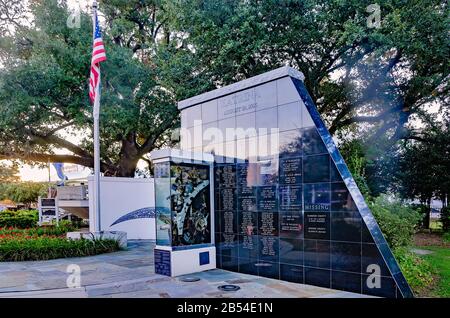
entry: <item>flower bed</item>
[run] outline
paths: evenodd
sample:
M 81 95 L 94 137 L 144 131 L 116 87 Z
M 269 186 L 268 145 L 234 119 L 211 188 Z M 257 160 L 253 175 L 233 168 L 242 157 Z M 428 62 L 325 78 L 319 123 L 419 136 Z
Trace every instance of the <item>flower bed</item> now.
M 66 234 L 70 227 L 58 226 L 52 226 L 48 227 L 24 229 L 11 228 L 0 228 L 0 261 L 23 261 L 46 260 L 58 258 L 75 257 L 94 255 L 116 251 L 120 249 L 118 242 L 114 240 L 88 240 L 84 239 L 78 240 L 71 240 L 66 238 Z

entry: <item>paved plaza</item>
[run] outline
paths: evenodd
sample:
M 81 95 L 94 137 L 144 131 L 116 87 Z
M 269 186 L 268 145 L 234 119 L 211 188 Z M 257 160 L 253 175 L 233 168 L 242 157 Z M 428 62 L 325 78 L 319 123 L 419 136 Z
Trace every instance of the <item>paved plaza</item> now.
M 147 241 L 128 241 L 128 250 L 88 257 L 60 259 L 46 261 L 26 262 L 8 262 L 0 263 L 0 297 L 120 297 L 180 298 L 210 298 L 214 297 L 229 298 L 277 298 L 281 297 L 296 298 L 320 298 L 367 297 L 367 296 L 308 285 L 298 284 L 217 269 L 187 276 L 201 278 L 195 282 L 183 282 L 179 278 L 172 278 L 160 275 L 154 273 L 153 254 L 154 243 Z M 66 271 L 71 263 L 79 266 L 81 270 L 81 288 L 67 288 L 67 280 L 70 274 Z M 219 291 L 217 287 L 224 284 L 234 284 L 239 286 L 241 290 L 230 292 Z

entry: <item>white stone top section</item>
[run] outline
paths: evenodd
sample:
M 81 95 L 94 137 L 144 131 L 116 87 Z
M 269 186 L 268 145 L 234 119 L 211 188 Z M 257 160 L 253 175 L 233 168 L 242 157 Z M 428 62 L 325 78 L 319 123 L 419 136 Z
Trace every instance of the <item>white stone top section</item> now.
M 167 148 L 163 149 L 155 150 L 150 153 L 150 156 L 153 162 L 160 162 L 174 160 L 194 160 L 208 162 L 214 162 L 214 157 L 212 154 L 208 153 L 194 152 L 183 150 L 171 148 Z
M 198 95 L 185 100 L 183 100 L 178 103 L 178 109 L 182 109 L 227 95 L 252 87 L 268 82 L 284 77 L 288 76 L 299 79 L 303 81 L 304 77 L 303 73 L 295 69 L 288 66 L 284 66 L 274 70 L 255 76 L 221 88 Z

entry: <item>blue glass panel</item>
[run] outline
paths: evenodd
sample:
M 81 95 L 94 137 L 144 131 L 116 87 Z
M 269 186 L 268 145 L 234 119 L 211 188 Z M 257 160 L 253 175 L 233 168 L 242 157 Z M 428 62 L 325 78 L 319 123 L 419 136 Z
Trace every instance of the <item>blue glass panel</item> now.
M 257 211 L 256 196 L 256 189 L 252 188 L 246 188 L 244 189 L 239 189 L 238 202 L 238 207 L 239 211 L 244 211 L 255 212 Z
M 330 270 L 313 268 L 305 267 L 304 270 L 304 283 L 309 285 L 313 285 L 328 288 L 332 287 L 331 286 L 331 275 Z
M 237 192 L 235 188 L 221 188 L 219 193 L 218 200 L 216 205 L 219 210 L 235 211 L 237 207 Z
M 258 236 L 256 235 L 239 235 L 239 257 L 241 258 L 256 259 L 258 256 L 259 247 Z
M 238 272 L 239 265 L 237 257 L 233 257 L 226 255 L 221 254 L 221 267 L 222 269 L 231 271 Z
M 312 127 L 313 128 L 307 128 L 302 130 L 303 151 L 304 155 L 308 155 L 328 153 L 326 148 L 316 128 Z
M 373 273 L 373 270 L 368 271 L 369 266 L 374 264 L 379 266 L 380 270 L 379 275 L 386 276 L 390 276 L 390 273 L 379 251 L 377 246 L 374 244 L 362 244 L 362 272 L 370 274 Z
M 331 159 L 330 162 L 330 174 L 331 182 L 343 182 L 343 180 L 333 161 Z
M 278 182 L 278 158 L 274 157 L 268 157 L 264 160 L 259 160 L 257 164 L 258 178 L 258 182 L 257 180 L 258 185 L 262 186 L 269 185 L 276 185 Z
M 411 290 L 405 278 L 401 272 L 396 273 L 392 276 L 397 283 L 398 281 L 397 290 L 400 293 L 397 293 L 397 298 L 410 298 L 414 297 L 414 295 Z
M 249 259 L 243 258 L 245 259 L 239 258 L 239 272 L 251 275 L 253 275 L 257 276 L 258 274 L 258 268 L 254 259 Z
M 344 241 L 361 242 L 361 224 L 362 220 L 358 212 L 331 212 L 331 239 L 338 241 Z
M 280 159 L 279 164 L 279 183 L 282 184 L 289 185 L 302 184 L 302 158 L 300 157 L 298 158 L 290 158 Z
M 283 280 L 296 283 L 304 283 L 303 276 L 303 267 L 301 266 L 296 266 L 288 264 L 280 264 L 280 279 Z
M 291 185 L 289 186 L 279 186 L 279 207 L 280 211 L 301 211 L 302 207 L 302 185 Z
M 331 210 L 334 211 L 358 211 L 358 210 L 346 186 L 343 182 L 337 183 L 331 183 Z
M 238 163 L 237 166 L 237 185 L 240 189 L 247 188 L 249 188 L 257 185 L 258 177 L 259 173 L 258 172 L 258 167 L 256 163 Z M 242 194 L 242 189 L 239 193 Z
M 223 188 L 229 188 L 236 187 L 236 168 L 235 164 L 224 164 L 222 165 L 216 165 L 215 170 L 214 168 L 215 174 L 215 183 L 216 181 L 218 187 Z
M 304 212 L 304 237 L 309 239 L 313 239 L 330 240 L 330 213 L 318 212 Z
M 214 213 L 214 231 L 217 232 L 215 233 L 220 232 L 221 228 L 220 226 L 221 220 L 221 215 L 219 211 L 216 206 Z
M 219 253 L 223 256 L 238 257 L 238 236 L 237 234 L 229 233 L 221 233 L 221 242 L 218 247 L 220 249 Z
M 279 279 L 279 265 L 278 263 L 268 262 L 258 262 L 257 264 L 259 276 L 276 279 Z
M 363 222 L 362 221 L 362 225 L 361 232 L 362 230 L 361 238 L 362 242 L 369 243 L 374 243 L 374 241 L 365 223 Z
M 304 184 L 304 211 L 317 211 L 326 212 L 330 211 L 330 183 L 319 183 L 315 184 Z
M 381 297 L 392 298 L 396 298 L 397 295 L 396 290 L 396 285 L 395 281 L 391 278 L 387 277 L 378 277 L 366 275 L 362 274 L 362 291 L 364 294 L 376 296 Z M 373 284 L 375 279 L 380 281 L 379 287 Z M 368 283 L 369 280 L 369 285 Z
M 258 131 L 259 134 L 265 133 L 268 134 L 270 133 L 272 128 L 277 128 L 278 114 L 278 108 L 276 107 L 272 107 L 274 108 L 270 108 L 262 110 L 256 112 L 256 127 Z
M 303 237 L 303 223 L 302 214 L 300 210 L 295 212 L 287 212 L 289 213 L 284 212 L 279 214 L 280 232 L 280 237 L 285 238 L 294 238 L 298 239 Z
M 304 265 L 307 266 L 323 268 L 330 268 L 331 258 L 331 253 L 330 255 L 331 248 L 330 241 L 326 241 L 314 240 L 304 239 Z
M 233 211 L 222 211 L 220 212 L 221 222 L 221 231 L 219 232 L 226 233 L 233 233 L 237 234 L 238 232 L 238 225 L 237 221 L 238 221 L 237 215 L 237 211 L 235 210 Z
M 336 271 L 332 271 L 331 276 L 332 277 L 331 284 L 331 288 L 351 292 L 357 293 L 361 293 L 361 274 L 342 272 Z
M 288 131 L 279 133 L 279 157 L 281 158 L 298 157 L 302 155 L 302 145 L 301 130 L 292 130 Z
M 277 212 L 278 210 L 278 200 L 277 187 L 275 186 L 266 186 L 262 187 L 258 187 L 257 190 L 257 210 L 260 212 Z
M 260 235 L 271 236 L 276 236 L 278 235 L 279 227 L 279 220 L 278 213 L 270 212 L 259 212 L 258 215 L 258 234 Z
M 297 239 L 292 239 L 280 238 L 280 263 L 299 265 L 303 265 L 303 240 Z
M 298 101 L 293 103 L 286 104 L 278 107 L 278 128 L 282 131 L 290 130 L 300 128 L 301 124 L 300 104 Z
M 394 276 L 394 279 L 397 273 L 401 273 L 400 269 L 387 243 L 382 243 L 384 244 L 378 244 L 378 248 L 379 248 L 381 254 L 385 256 L 385 260 L 386 264 L 390 269 L 390 273 Z
M 221 256 L 218 252 L 216 248 L 216 267 L 218 268 L 222 268 L 222 265 Z
M 304 183 L 308 183 L 329 182 L 330 180 L 330 172 L 329 159 L 330 161 L 329 155 L 317 155 L 313 156 L 303 157 L 303 179 Z
M 240 234 L 251 235 L 257 235 L 258 233 L 258 212 L 240 211 L 238 214 L 238 222 L 239 232 Z
M 331 242 L 332 260 L 332 269 L 335 270 L 354 272 L 361 273 L 361 244 L 359 243 L 335 242 L 333 241 Z
M 259 260 L 265 261 L 278 262 L 279 262 L 279 238 L 278 238 L 274 236 L 265 236 L 259 235 Z

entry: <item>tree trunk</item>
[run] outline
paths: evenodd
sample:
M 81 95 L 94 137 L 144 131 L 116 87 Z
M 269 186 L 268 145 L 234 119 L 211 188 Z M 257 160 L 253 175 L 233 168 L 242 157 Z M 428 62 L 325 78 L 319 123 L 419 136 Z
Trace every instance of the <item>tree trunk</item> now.
M 135 171 L 140 157 L 139 154 L 139 150 L 137 147 L 135 140 L 135 133 L 129 133 L 122 141 L 122 145 L 120 154 L 120 158 L 118 164 L 116 174 L 117 177 L 134 177 Z
M 128 177 L 133 178 L 135 174 L 135 172 L 137 165 L 138 159 L 123 158 L 122 160 L 121 158 L 117 171 L 117 177 Z
M 426 204 L 427 208 L 423 222 L 424 229 L 429 229 L 430 227 L 430 222 L 431 204 L 431 198 L 429 201 L 428 199 Z

